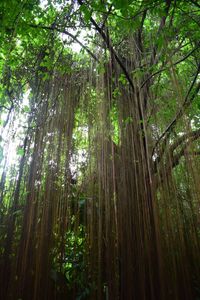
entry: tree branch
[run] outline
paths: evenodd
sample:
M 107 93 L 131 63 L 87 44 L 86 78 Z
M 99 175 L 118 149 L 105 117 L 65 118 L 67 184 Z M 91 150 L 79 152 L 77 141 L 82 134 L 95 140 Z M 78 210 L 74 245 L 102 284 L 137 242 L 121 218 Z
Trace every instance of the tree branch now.
M 200 5 L 194 0 L 190 0 L 193 4 L 199 8 L 200 8 Z
M 0 106 L 0 111 L 1 113 L 1 109 L 5 109 L 9 111 L 9 108 L 3 105 Z
M 167 17 L 168 17 L 169 12 L 171 4 L 171 0 L 167 0 L 166 3 L 166 7 L 165 14 L 161 19 L 159 27 L 157 32 L 157 36 L 159 36 L 165 26 Z M 154 45 L 153 49 L 151 50 L 153 50 L 150 60 L 150 66 L 154 65 L 155 63 L 156 56 L 157 54 L 157 50 L 158 46 L 156 45 Z
M 189 106 L 192 102 L 195 97 L 198 93 L 200 89 L 200 81 L 198 84 L 196 88 L 190 98 L 189 97 L 190 94 L 192 90 L 197 79 L 198 75 L 200 72 L 200 62 L 196 73 L 196 74 L 190 87 L 188 91 L 184 101 L 181 108 L 178 112 L 174 118 L 161 135 L 156 142 L 154 147 L 152 151 L 152 157 L 153 155 L 155 150 L 158 145 L 163 138 L 165 138 L 163 142 L 165 144 L 166 141 L 169 137 L 169 135 L 172 130 L 175 126 L 178 120 L 181 118 L 185 111 Z
M 91 49 L 89 49 L 80 41 L 79 40 L 76 36 L 69 32 L 64 29 L 59 29 L 58 27 L 54 26 L 46 26 L 31 24 L 29 24 L 30 27 L 43 29 L 46 30 L 50 30 L 55 31 L 68 35 L 70 37 L 76 42 L 84 49 L 88 52 L 88 54 L 94 58 L 97 62 L 99 62 L 98 58 L 95 56 L 96 55 L 89 50 Z
M 104 27 L 111 12 L 113 6 L 112 2 L 109 8 L 108 12 L 106 12 L 105 17 L 105 18 L 101 27 L 102 31 Z
M 176 139 L 175 143 L 171 145 L 170 150 L 170 151 L 174 152 L 173 151 L 177 148 L 184 142 L 188 140 L 189 141 L 193 141 L 199 138 L 200 136 L 200 129 L 196 129 L 198 130 L 192 131 L 183 135 L 177 139 Z
M 185 155 L 185 154 L 194 155 L 195 155 L 195 156 L 200 154 L 200 151 L 188 152 L 187 153 L 187 148 L 191 141 L 190 139 L 188 142 L 184 144 L 179 152 L 180 153 L 178 153 L 174 155 L 172 153 L 171 166 L 172 168 L 176 167 L 179 164 L 181 157 Z M 194 138 L 192 139 L 193 141 L 197 139 L 198 138 Z
M 200 129 L 197 129 L 197 130 L 187 133 L 176 139 L 176 140 L 168 149 L 168 153 L 170 153 L 170 157 L 173 157 L 173 152 L 180 146 L 184 143 L 186 143 L 183 145 L 184 149 L 186 144 L 186 146 L 190 143 L 196 140 L 200 137 Z M 156 173 L 157 171 L 157 167 L 163 156 L 165 152 L 165 146 L 161 151 L 159 155 L 156 159 L 154 163 L 154 169 Z
M 199 49 L 200 43 L 200 41 L 195 48 L 191 50 L 188 54 L 173 64 L 173 66 L 177 65 L 182 62 L 184 61 L 190 56 L 198 49 Z M 166 66 L 165 68 L 163 68 L 150 75 L 142 84 L 140 87 L 141 90 L 144 86 L 145 86 L 148 81 L 156 75 L 159 74 L 164 71 L 168 69 Z
M 97 31 L 102 37 L 107 47 L 110 51 L 113 56 L 114 57 L 121 68 L 126 77 L 126 78 L 133 90 L 134 92 L 135 88 L 134 85 L 129 73 L 128 72 L 126 68 L 118 56 L 112 45 L 110 40 L 103 30 L 96 22 L 91 16 L 90 19 L 90 20 L 92 24 L 93 24 Z M 78 0 L 78 2 L 80 5 L 81 6 L 83 5 L 83 1 L 82 0 Z
M 180 160 L 183 156 L 187 156 L 189 155 L 194 157 L 200 155 L 200 150 L 188 151 L 186 150 L 190 143 L 196 140 L 200 137 L 200 129 L 197 130 L 189 133 L 181 137 L 170 147 L 167 158 L 167 163 L 163 166 L 161 166 L 160 171 L 159 173 L 159 167 L 157 159 L 154 163 L 154 167 L 153 171 L 154 175 L 158 175 L 155 178 L 155 182 L 156 186 L 158 186 L 163 183 L 166 179 L 166 175 L 167 177 L 171 173 L 173 168 L 174 168 L 179 164 Z M 182 146 L 178 153 L 175 154 L 173 153 L 176 148 L 181 145 L 183 141 L 186 141 L 184 145 L 182 145 Z M 164 175 L 162 171 L 162 170 L 165 170 Z
M 146 19 L 147 14 L 147 10 L 148 9 L 144 10 L 141 21 L 140 28 L 139 28 L 137 37 L 138 39 L 138 45 L 141 52 L 143 52 L 142 36 L 143 28 L 145 19 Z

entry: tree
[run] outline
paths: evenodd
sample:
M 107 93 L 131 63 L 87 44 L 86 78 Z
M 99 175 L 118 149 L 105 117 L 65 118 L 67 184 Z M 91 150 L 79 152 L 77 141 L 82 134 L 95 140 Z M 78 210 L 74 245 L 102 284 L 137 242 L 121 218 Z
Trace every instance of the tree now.
M 63 299 L 68 296 L 72 299 L 193 299 L 199 297 L 199 199 L 199 109 L 199 26 L 200 22 L 199 5 L 196 1 L 155 0 L 141 1 L 122 0 L 108 1 L 76 1 L 21 2 L 13 1 L 1 1 L 1 45 L 0 54 L 1 82 L 0 97 L 2 141 L 1 153 L 1 222 L 0 239 L 1 243 L 2 299 Z M 10 150 L 17 147 L 18 161 L 14 164 L 9 163 Z M 73 44 L 81 46 L 80 54 L 73 48 Z M 74 260 L 70 257 L 69 249 L 74 252 Z M 30 99 L 27 106 L 25 98 Z M 5 145 L 10 141 L 7 151 Z

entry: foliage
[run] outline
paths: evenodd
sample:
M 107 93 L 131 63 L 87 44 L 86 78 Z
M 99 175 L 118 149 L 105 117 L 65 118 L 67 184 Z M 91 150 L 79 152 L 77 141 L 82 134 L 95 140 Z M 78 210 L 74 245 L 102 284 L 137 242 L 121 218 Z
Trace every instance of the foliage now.
M 0 4 L 0 125 L 0 266 L 6 276 L 0 280 L 3 287 L 6 280 L 13 285 L 10 292 L 18 292 L 20 298 L 26 299 L 26 294 L 21 297 L 26 275 L 28 284 L 36 293 L 35 298 L 49 297 L 45 289 L 49 284 L 49 272 L 58 292 L 71 295 L 71 299 L 102 299 L 105 290 L 113 298 L 153 299 L 157 292 L 157 274 L 164 272 L 161 279 L 168 278 L 167 283 L 163 282 L 161 294 L 167 298 L 181 299 L 185 290 L 188 296 L 199 297 L 198 281 L 199 275 L 195 265 L 200 259 L 197 253 L 199 248 L 199 210 L 198 194 L 200 138 L 200 85 L 199 81 L 200 67 L 199 36 L 200 14 L 198 1 L 125 0 L 103 1 L 98 0 L 76 1 L 55 0 L 41 1 L 2 0 Z M 20 279 L 19 265 L 24 272 Z M 5 300 L 9 289 L 8 285 L 5 289 Z M 181 282 L 187 283 L 182 291 Z M 27 253 L 31 253 L 30 260 Z

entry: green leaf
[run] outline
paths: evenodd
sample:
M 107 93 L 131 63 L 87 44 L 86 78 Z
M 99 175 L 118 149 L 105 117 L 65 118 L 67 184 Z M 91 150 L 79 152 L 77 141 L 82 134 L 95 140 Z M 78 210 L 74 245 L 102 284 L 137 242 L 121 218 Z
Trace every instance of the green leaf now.
M 119 78 L 119 82 L 120 82 L 124 85 L 125 85 L 127 84 L 127 80 L 125 74 L 122 73 Z
M 114 89 L 113 93 L 112 93 L 114 98 L 115 98 L 121 95 L 121 93 L 118 87 Z
M 18 147 L 17 150 L 17 155 L 22 156 L 24 155 L 24 150 L 20 147 Z
M 22 111 L 25 113 L 31 112 L 30 111 L 30 107 L 26 105 L 24 106 Z
M 5 60 L 6 58 L 4 54 L 2 53 L 0 53 L 0 59 L 1 59 Z
M 124 121 L 125 125 L 129 124 L 133 122 L 133 118 L 130 116 L 128 116 Z
M 88 9 L 86 5 L 83 4 L 80 8 L 81 12 L 83 12 L 85 22 L 88 23 L 89 22 L 92 15 L 92 12 Z

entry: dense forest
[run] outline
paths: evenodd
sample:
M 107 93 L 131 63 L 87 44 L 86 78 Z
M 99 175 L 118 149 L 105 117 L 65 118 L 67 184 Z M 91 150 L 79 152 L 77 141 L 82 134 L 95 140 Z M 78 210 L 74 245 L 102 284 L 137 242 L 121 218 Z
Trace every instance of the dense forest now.
M 13 0 L 0 0 L 0 300 L 8 300 L 104 300 L 200 300 L 200 91 L 200 3 L 195 0 Z

